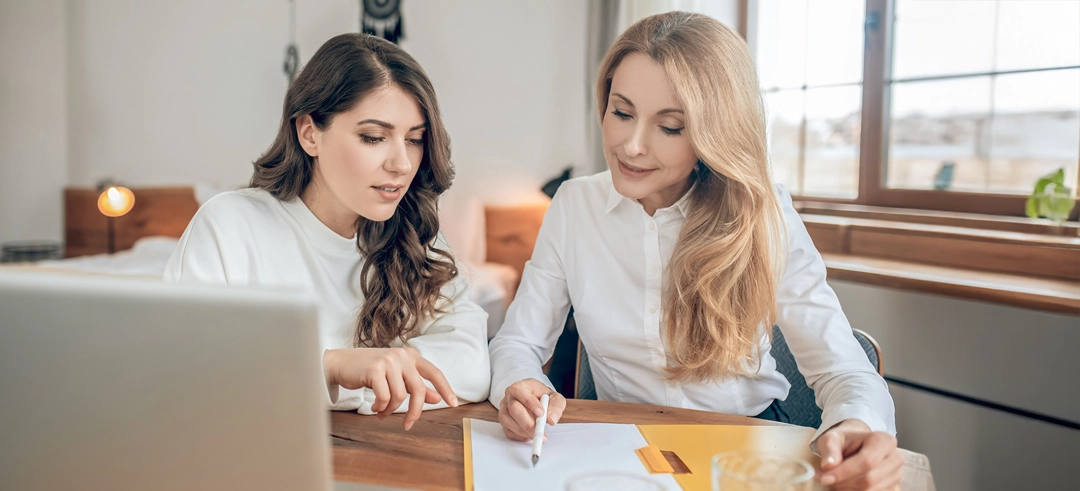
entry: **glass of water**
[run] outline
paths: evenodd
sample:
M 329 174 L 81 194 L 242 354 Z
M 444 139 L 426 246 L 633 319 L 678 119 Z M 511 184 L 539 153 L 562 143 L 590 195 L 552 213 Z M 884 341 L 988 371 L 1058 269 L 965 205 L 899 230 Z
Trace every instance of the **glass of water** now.
M 712 460 L 712 482 L 714 491 L 811 491 L 814 485 L 814 468 L 804 460 L 792 457 L 758 453 L 730 452 L 715 455 Z

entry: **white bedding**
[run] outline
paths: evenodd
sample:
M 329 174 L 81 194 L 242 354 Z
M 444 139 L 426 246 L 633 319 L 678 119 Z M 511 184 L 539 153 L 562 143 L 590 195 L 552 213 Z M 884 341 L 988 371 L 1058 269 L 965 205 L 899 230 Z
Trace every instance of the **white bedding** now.
M 132 248 L 112 254 L 102 254 L 78 257 L 66 259 L 42 261 L 35 263 L 40 266 L 75 270 L 86 272 L 107 274 L 162 277 L 167 263 L 178 242 L 176 238 L 160 236 L 143 237 L 136 241 Z
M 101 254 L 65 259 L 36 262 L 36 266 L 73 270 L 90 273 L 131 276 L 162 277 L 167 263 L 178 242 L 176 238 L 157 236 L 138 239 L 131 249 L 120 251 L 114 254 Z M 470 298 L 488 313 L 488 331 L 490 339 L 501 325 L 504 318 L 510 292 L 517 277 L 516 271 L 508 266 L 492 263 L 483 263 L 474 266 L 458 258 L 459 269 L 471 282 Z

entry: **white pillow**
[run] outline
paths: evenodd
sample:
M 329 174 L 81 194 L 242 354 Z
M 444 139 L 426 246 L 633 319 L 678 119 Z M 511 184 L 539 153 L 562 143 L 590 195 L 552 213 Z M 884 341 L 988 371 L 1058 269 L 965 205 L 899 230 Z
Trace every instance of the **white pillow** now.
M 463 193 L 455 187 L 447 191 L 441 196 L 439 209 L 440 219 L 440 229 L 447 241 L 456 259 L 475 265 L 483 264 L 486 260 L 486 239 L 484 205 L 478 198 Z

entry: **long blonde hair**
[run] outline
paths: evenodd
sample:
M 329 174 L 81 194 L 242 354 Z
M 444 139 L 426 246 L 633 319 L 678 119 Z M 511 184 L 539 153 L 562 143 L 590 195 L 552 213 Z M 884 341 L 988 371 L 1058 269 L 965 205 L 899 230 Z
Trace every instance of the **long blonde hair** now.
M 764 113 L 756 73 L 747 45 L 735 32 L 708 16 L 683 12 L 670 12 L 647 17 L 628 28 L 614 43 L 601 63 L 596 88 L 598 114 L 602 123 L 615 70 L 627 54 L 642 53 L 663 67 L 685 112 L 690 140 L 699 161 L 691 177 L 694 182 L 688 214 L 673 252 L 665 279 L 664 310 L 665 341 L 674 363 L 665 370 L 669 381 L 714 381 L 753 373 L 759 366 L 762 327 L 769 333 L 775 320 L 779 247 L 786 241 L 779 203 L 773 188 L 768 169 Z

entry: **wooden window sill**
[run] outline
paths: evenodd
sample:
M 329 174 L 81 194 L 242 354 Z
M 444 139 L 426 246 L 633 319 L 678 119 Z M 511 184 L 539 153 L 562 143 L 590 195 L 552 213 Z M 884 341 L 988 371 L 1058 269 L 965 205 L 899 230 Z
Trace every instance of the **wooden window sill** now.
M 1080 237 L 1080 222 L 1070 221 L 1058 226 L 1046 219 L 1033 219 L 1008 216 L 898 208 L 815 201 L 796 201 L 793 206 L 802 214 L 877 220 L 915 224 L 939 225 L 981 230 L 991 230 L 1063 237 Z
M 813 241 L 825 259 L 829 278 L 913 291 L 977 300 L 1080 317 L 1080 224 L 1053 225 L 1047 221 L 995 216 L 801 201 L 796 206 Z
M 830 279 L 862 283 L 890 288 L 976 300 L 1056 313 L 1080 316 L 1080 282 L 1047 278 L 1038 278 L 1009 274 L 970 270 L 887 259 L 824 253 L 824 258 Z
M 818 250 L 823 253 L 887 259 L 909 263 L 940 266 L 953 269 L 993 272 L 1020 276 L 1080 282 L 1080 238 L 1072 237 L 975 228 L 810 214 L 803 213 L 801 217 Z

